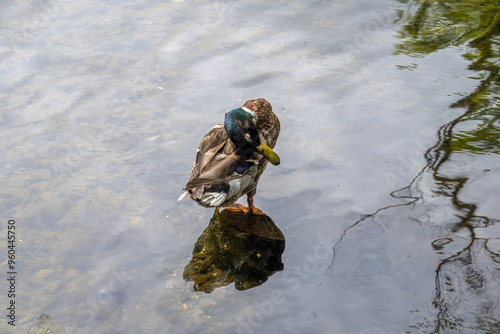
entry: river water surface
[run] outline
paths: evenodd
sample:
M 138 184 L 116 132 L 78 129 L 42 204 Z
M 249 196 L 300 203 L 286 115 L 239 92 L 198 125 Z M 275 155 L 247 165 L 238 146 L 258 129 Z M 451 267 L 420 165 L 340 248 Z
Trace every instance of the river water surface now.
M 288 1 L 94 1 L 47 0 L 43 1 L 4 1 L 0 6 L 0 133 L 1 153 L 0 194 L 2 254 L 8 254 L 7 231 L 9 218 L 16 224 L 16 297 L 8 298 L 6 278 L 0 283 L 1 333 L 214 333 L 500 333 L 500 197 L 500 109 L 499 86 L 500 18 L 498 1 L 446 2 L 373 0 L 292 2 Z M 268 166 L 260 181 L 254 203 L 268 215 L 269 240 L 225 225 L 220 218 L 191 200 L 177 201 L 188 178 L 198 141 L 226 112 L 260 96 L 269 100 L 283 128 L 275 148 L 281 159 L 280 167 Z M 5 309 L 13 299 L 16 305 L 15 327 L 11 326 Z M 8 278 L 7 257 L 3 255 L 2 277 Z

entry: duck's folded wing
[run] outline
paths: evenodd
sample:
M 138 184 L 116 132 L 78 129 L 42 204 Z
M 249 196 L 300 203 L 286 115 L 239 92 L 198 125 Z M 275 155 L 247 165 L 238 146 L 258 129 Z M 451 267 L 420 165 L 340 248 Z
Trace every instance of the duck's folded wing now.
M 197 187 L 201 185 L 214 184 L 227 181 L 239 177 L 233 175 L 235 170 L 239 163 L 235 152 L 236 148 L 229 138 L 224 128 L 223 122 L 214 127 L 203 137 L 198 146 L 196 157 L 191 170 L 190 179 L 185 188 L 187 190 Z
M 216 157 L 206 165 L 195 175 L 191 177 L 185 188 L 187 190 L 203 185 L 216 184 L 224 182 L 228 182 L 233 179 L 241 177 L 241 174 L 235 173 L 236 169 L 240 163 L 234 154 L 227 155 L 220 153 L 213 156 Z
M 190 177 L 190 181 L 195 178 L 199 176 L 200 172 L 212 161 L 214 157 L 226 144 L 229 139 L 225 130 L 222 123 L 215 126 L 203 137 L 198 146 L 195 159 L 191 170 Z

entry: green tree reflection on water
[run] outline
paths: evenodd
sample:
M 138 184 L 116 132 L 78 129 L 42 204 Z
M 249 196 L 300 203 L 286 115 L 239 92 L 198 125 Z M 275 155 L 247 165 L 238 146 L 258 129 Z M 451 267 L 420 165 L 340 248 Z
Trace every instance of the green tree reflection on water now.
M 450 149 L 456 152 L 468 152 L 478 154 L 500 153 L 500 79 L 499 75 L 500 61 L 500 2 L 496 0 L 483 1 L 475 0 L 447 1 L 417 1 L 399 0 L 402 4 L 407 4 L 407 9 L 398 11 L 398 20 L 404 23 L 398 33 L 401 42 L 396 45 L 396 54 L 404 54 L 414 57 L 422 57 L 432 52 L 451 46 L 467 45 L 468 49 L 463 56 L 471 62 L 469 69 L 478 72 L 476 78 L 481 81 L 477 88 L 467 96 L 456 102 L 451 106 L 467 108 L 467 112 L 456 120 L 455 124 L 466 122 L 471 123 L 470 129 L 458 131 L 451 134 Z
M 453 226 L 447 238 L 439 237 L 431 243 L 437 253 L 455 241 L 454 233 L 461 229 L 470 231 L 469 244 L 441 260 L 436 270 L 436 291 L 433 303 L 438 311 L 437 318 L 431 322 L 433 329 L 411 326 L 411 334 L 414 329 L 428 333 L 498 333 L 500 329 L 499 285 L 500 281 L 500 254 L 491 241 L 495 236 L 488 234 L 488 228 L 500 225 L 500 220 L 477 215 L 478 204 L 462 202 L 459 195 L 469 178 L 465 172 L 460 176 L 447 176 L 441 167 L 454 153 L 479 154 L 500 154 L 500 56 L 500 1 L 465 0 L 451 1 L 399 0 L 406 8 L 398 12 L 398 20 L 401 25 L 398 34 L 400 41 L 396 45 L 396 54 L 403 54 L 413 57 L 423 57 L 438 50 L 453 46 L 464 49 L 463 56 L 470 62 L 469 69 L 476 72 L 474 79 L 478 80 L 478 86 L 470 93 L 450 106 L 465 108 L 465 112 L 459 117 L 440 127 L 438 131 L 438 142 L 426 152 L 427 164 L 409 186 L 393 193 L 394 197 L 412 199 L 407 205 L 413 206 L 410 219 L 435 226 Z M 477 236 L 479 230 L 485 231 L 482 238 Z

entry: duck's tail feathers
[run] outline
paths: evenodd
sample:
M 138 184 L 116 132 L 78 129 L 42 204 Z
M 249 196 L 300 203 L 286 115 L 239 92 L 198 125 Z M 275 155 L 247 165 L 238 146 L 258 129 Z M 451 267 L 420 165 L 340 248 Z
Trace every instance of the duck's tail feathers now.
M 178 201 L 180 201 L 184 199 L 189 196 L 189 192 L 187 191 L 185 191 L 178 199 Z

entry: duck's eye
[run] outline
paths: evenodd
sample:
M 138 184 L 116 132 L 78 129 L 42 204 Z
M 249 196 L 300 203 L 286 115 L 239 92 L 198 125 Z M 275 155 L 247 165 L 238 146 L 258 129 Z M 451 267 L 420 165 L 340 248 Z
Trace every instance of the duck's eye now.
M 250 133 L 244 133 L 244 137 L 247 142 L 250 143 L 252 142 L 252 139 Z
M 260 144 L 260 140 L 259 135 L 255 127 L 250 127 L 247 132 L 244 133 L 244 135 L 245 139 L 250 146 L 255 147 L 256 147 Z

